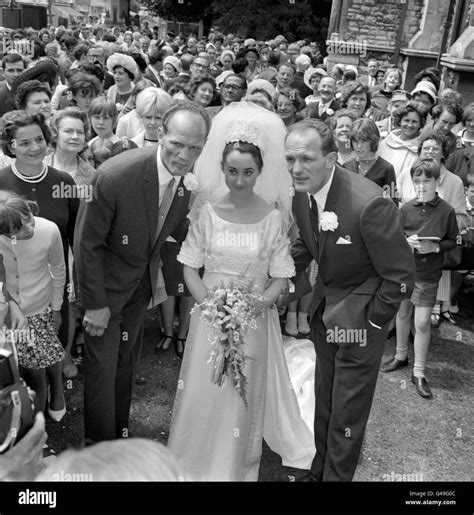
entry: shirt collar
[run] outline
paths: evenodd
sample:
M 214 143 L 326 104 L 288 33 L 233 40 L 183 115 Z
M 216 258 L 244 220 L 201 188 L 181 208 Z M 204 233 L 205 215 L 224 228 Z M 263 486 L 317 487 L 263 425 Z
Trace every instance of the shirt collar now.
M 312 195 L 316 201 L 318 206 L 318 209 L 321 213 L 325 207 L 326 201 L 334 176 L 335 170 L 335 166 L 333 166 L 329 179 L 327 182 L 319 191 Z
M 157 165 L 159 182 L 160 186 L 167 184 L 170 180 L 174 178 L 174 177 L 168 170 L 162 161 L 161 156 L 161 145 L 158 145 L 157 154 Z
M 433 207 L 435 207 L 440 201 L 441 200 L 438 194 L 439 193 L 435 193 L 435 198 L 428 202 L 423 202 L 416 200 L 415 201 L 415 205 L 429 205 Z

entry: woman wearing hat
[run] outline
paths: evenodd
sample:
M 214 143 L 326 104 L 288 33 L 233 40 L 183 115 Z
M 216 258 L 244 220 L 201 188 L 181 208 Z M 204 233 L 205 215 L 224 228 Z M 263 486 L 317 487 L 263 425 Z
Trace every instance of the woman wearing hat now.
M 167 80 L 172 79 L 178 76 L 180 67 L 180 62 L 178 58 L 174 56 L 167 56 L 163 61 L 163 69 L 162 73 L 163 79 L 163 84 Z
M 107 68 L 110 73 L 112 73 L 115 81 L 114 85 L 110 87 L 107 93 L 107 97 L 115 103 L 119 112 L 120 112 L 134 90 L 134 80 L 139 76 L 139 69 L 134 59 L 130 56 L 123 54 L 115 53 L 107 59 Z
M 227 49 L 222 52 L 220 57 L 220 61 L 222 64 L 222 72 L 228 71 L 232 71 L 232 65 L 235 60 L 236 57 L 233 51 L 229 49 Z
M 304 82 L 308 88 L 312 89 L 313 93 L 305 97 L 305 101 L 306 105 L 316 102 L 321 97 L 318 90 L 320 81 L 321 81 L 322 77 L 327 76 L 326 71 L 321 68 L 309 68 L 305 71 L 304 78 Z
M 51 94 L 47 86 L 46 86 L 37 80 L 29 80 L 19 86 L 16 92 L 15 99 L 15 103 L 18 109 L 26 111 L 30 115 L 41 113 L 45 117 L 45 121 L 49 126 L 50 119 L 52 114 L 51 103 Z
M 250 47 L 245 50 L 244 56 L 247 63 L 245 70 L 245 76 L 248 83 L 252 81 L 261 71 L 261 70 L 258 64 L 259 58 L 259 53 L 257 49 L 252 47 Z

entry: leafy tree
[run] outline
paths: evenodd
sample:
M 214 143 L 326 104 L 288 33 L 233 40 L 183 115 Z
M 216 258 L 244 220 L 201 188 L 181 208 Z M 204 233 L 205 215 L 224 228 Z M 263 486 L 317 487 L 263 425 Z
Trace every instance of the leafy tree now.
M 224 34 L 229 32 L 244 37 L 255 37 L 259 39 L 268 39 L 282 33 L 290 40 L 295 40 L 307 37 L 312 39 L 316 37 L 315 29 L 316 21 L 311 8 L 307 0 L 295 0 L 294 5 L 287 0 L 213 0 L 211 7 L 214 24 L 219 26 Z
M 213 0 L 183 0 L 181 4 L 178 0 L 145 0 L 145 2 L 151 11 L 155 12 L 159 16 L 168 20 L 186 22 L 197 22 L 206 15 L 206 12 Z

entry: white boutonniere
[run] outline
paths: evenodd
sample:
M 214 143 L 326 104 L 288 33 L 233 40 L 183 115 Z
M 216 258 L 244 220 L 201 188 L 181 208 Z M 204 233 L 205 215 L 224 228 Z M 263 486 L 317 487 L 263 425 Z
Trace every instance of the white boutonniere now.
M 184 177 L 183 183 L 187 190 L 192 191 L 196 191 L 199 187 L 199 182 L 195 175 L 191 172 L 188 172 Z
M 326 109 L 325 113 L 329 116 L 335 115 L 334 114 L 334 110 L 330 108 Z
M 321 213 L 320 220 L 321 230 L 326 231 L 333 231 L 338 228 L 338 224 L 339 226 L 337 215 L 333 212 L 327 212 L 325 211 Z

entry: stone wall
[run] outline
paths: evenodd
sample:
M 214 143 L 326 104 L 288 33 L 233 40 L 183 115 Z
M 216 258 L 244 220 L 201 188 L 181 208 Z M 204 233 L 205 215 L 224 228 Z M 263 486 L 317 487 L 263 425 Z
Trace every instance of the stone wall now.
M 349 0 L 346 13 L 346 21 L 339 36 L 347 40 L 356 40 L 365 39 L 370 46 L 394 47 L 400 22 L 402 6 L 400 0 L 386 0 L 382 2 L 375 0 Z M 422 14 L 423 0 L 407 0 L 408 4 L 404 28 L 402 45 L 406 44 L 416 33 L 419 29 Z

